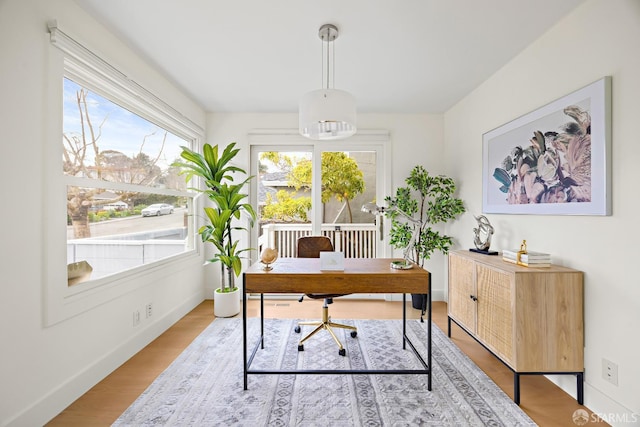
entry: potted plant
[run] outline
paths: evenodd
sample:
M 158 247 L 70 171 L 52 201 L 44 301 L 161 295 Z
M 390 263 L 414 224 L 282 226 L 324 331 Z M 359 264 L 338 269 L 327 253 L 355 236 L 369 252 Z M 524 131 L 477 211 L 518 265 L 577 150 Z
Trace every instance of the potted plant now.
M 393 219 L 390 231 L 390 244 L 395 248 L 409 249 L 406 254 L 408 259 L 423 268 L 424 261 L 430 258 L 434 251 L 438 250 L 446 254 L 452 242 L 452 238 L 435 230 L 431 226 L 440 223 L 445 223 L 454 219 L 465 211 L 462 200 L 454 197 L 456 187 L 453 179 L 445 176 L 431 176 L 423 167 L 419 165 L 413 168 L 405 182 L 408 186 L 398 188 L 394 197 L 385 197 L 388 206 L 396 209 L 389 209 L 385 214 Z M 425 295 L 412 295 L 412 306 L 425 312 L 426 304 Z M 416 220 L 411 222 L 404 221 L 401 212 Z
M 173 164 L 184 169 L 179 173 L 186 175 L 187 183 L 194 175 L 202 178 L 205 189 L 195 189 L 206 194 L 214 206 L 204 208 L 207 223 L 197 230 L 203 242 L 211 243 L 215 249 L 214 257 L 207 261 L 211 263 L 220 262 L 221 268 L 221 284 L 214 292 L 214 314 L 218 317 L 230 317 L 240 313 L 240 300 L 234 278 L 240 275 L 242 268 L 242 253 L 252 250 L 251 248 L 239 249 L 239 240 L 234 240 L 234 232 L 248 231 L 246 228 L 234 225 L 234 221 L 240 219 L 243 213 L 248 215 L 252 226 L 257 216 L 251 204 L 242 202 L 248 195 L 241 192 L 242 188 L 254 177 L 250 176 L 238 183 L 234 183 L 232 173 L 246 174 L 245 170 L 230 164 L 240 150 L 232 142 L 220 154 L 218 145 L 204 144 L 202 155 L 183 146 L 181 156 L 184 161 Z

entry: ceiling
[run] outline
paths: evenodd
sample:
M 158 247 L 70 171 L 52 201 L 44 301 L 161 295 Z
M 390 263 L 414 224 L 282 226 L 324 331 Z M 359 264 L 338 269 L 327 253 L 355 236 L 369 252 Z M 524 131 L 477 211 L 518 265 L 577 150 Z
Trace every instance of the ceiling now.
M 335 88 L 349 91 L 356 97 L 358 111 L 365 113 L 442 113 L 479 85 L 583 1 L 577 0 L 260 0 L 76 0 L 76 2 L 189 95 L 208 112 L 243 112 L 268 113 L 297 112 L 299 98 L 305 93 L 322 87 L 322 44 L 318 35 L 319 26 L 326 23 L 336 24 L 340 33 L 335 43 Z

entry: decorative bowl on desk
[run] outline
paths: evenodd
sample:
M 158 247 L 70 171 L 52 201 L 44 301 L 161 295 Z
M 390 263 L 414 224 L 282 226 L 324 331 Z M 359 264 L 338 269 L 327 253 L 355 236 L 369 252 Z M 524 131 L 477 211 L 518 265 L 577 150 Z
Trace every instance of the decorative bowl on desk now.
M 406 270 L 413 268 L 413 264 L 410 262 L 406 260 L 401 260 L 403 261 L 392 261 L 389 266 L 393 269 Z
M 261 252 L 260 259 L 261 263 L 264 264 L 263 270 L 268 271 L 274 267 L 270 266 L 278 259 L 278 253 L 276 249 L 270 248 L 266 248 Z

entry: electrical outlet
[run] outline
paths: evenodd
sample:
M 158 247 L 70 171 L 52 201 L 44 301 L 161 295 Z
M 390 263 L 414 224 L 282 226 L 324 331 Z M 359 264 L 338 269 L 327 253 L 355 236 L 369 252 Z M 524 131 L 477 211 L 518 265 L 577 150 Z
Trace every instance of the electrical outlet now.
M 614 385 L 618 387 L 618 365 L 608 360 L 603 358 L 602 361 L 602 374 L 604 379 Z
M 139 325 L 140 323 L 141 317 L 140 312 L 139 310 L 135 310 L 133 313 L 133 325 L 134 327 Z
M 148 303 L 146 306 L 146 318 L 150 318 L 152 315 L 152 303 Z

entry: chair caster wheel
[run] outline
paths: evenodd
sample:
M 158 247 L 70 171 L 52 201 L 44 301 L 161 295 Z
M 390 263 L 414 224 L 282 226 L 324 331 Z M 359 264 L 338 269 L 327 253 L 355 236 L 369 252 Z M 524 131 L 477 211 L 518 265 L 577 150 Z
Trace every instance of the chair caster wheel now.
M 295 333 L 300 333 L 301 331 L 301 329 L 299 325 L 294 328 Z
M 340 351 L 338 352 L 340 356 L 346 356 L 346 350 L 343 348 L 338 350 Z
M 304 351 L 304 345 L 298 345 L 298 351 Z
M 350 334 L 352 338 L 355 338 L 357 335 L 357 331 L 351 331 Z

